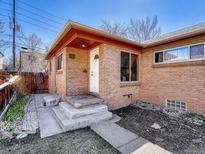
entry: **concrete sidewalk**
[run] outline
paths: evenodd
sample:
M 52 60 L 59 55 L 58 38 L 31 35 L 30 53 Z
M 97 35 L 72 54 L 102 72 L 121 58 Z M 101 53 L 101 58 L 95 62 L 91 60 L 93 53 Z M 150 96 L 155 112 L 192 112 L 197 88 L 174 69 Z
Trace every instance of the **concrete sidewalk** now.
M 131 154 L 129 153 L 142 154 L 144 153 L 149 154 L 169 154 L 171 153 L 167 151 L 158 146 L 151 143 L 145 139 L 133 133 L 128 130 L 123 128 L 116 124 L 108 121 L 109 122 L 103 122 L 99 124 L 95 125 L 92 125 L 91 128 L 94 131 L 103 138 L 114 147 L 123 154 Z

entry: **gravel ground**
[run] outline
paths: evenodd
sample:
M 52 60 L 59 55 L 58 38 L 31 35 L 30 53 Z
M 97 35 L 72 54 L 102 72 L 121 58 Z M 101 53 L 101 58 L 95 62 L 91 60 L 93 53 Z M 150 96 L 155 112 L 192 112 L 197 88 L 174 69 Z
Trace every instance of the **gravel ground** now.
M 79 153 L 77 154 L 84 153 L 82 154 L 90 153 L 95 154 L 100 153 L 98 154 L 120 153 L 104 140 L 96 134 L 90 129 L 88 128 L 84 128 L 86 129 L 82 129 L 70 132 L 65 133 L 50 137 L 42 139 L 39 137 L 39 133 L 36 135 L 31 135 L 27 137 L 27 138 L 21 141 L 11 140 L 0 140 L 0 154 L 4 154 L 13 153 L 17 154 L 21 153 L 26 154 L 30 153 L 47 154 L 58 154 L 64 154 L 68 153 L 73 154 Z
M 184 116 L 180 118 L 171 118 L 159 111 L 153 111 L 143 110 L 139 108 L 131 106 L 129 106 L 115 111 L 113 112 L 123 118 L 118 122 L 118 124 L 127 129 L 150 141 L 151 142 L 160 146 L 171 152 L 176 153 L 201 153 L 205 154 L 205 126 L 199 126 L 183 120 Z M 151 127 L 150 126 L 154 124 L 154 123 L 158 123 L 161 127 L 160 129 L 155 129 Z

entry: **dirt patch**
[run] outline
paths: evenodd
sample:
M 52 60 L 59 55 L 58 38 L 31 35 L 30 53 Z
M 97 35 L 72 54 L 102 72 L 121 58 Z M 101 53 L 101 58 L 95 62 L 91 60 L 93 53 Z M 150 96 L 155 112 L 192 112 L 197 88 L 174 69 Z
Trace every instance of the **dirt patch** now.
M 160 111 L 154 111 L 144 110 L 133 106 L 129 106 L 115 111 L 113 112 L 123 118 L 117 123 L 127 129 L 150 141 L 151 142 L 160 146 L 172 152 L 177 153 L 205 153 L 205 127 L 203 124 L 202 126 L 196 125 L 186 120 L 184 120 L 186 116 L 184 115 L 181 117 L 175 118 L 171 118 L 162 112 Z M 151 127 L 154 123 L 159 125 L 162 128 L 156 129 Z
M 104 140 L 96 134 L 90 129 L 88 128 L 84 128 L 86 129 L 82 129 L 70 132 L 65 133 L 50 137 L 42 139 L 39 137 L 39 133 L 36 135 L 29 135 L 26 139 L 19 141 L 12 139 L 14 140 L 0 140 L 0 152 L 1 154 L 14 153 L 40 153 L 44 154 L 49 153 L 73 153 L 71 154 L 81 153 L 85 154 L 86 153 L 100 153 L 104 154 L 109 153 L 120 153 Z

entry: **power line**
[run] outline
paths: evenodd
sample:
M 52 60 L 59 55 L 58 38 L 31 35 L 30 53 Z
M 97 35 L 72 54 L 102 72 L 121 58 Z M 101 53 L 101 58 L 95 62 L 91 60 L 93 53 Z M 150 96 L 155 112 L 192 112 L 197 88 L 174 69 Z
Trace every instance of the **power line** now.
M 27 12 L 29 12 L 29 13 L 42 18 L 49 20 L 54 23 L 61 25 L 65 25 L 64 24 L 56 21 L 44 16 L 38 14 L 28 10 L 21 7 L 16 6 L 18 7 L 16 8 L 19 8 Z
M 53 27 L 58 29 L 61 27 L 58 27 L 47 22 L 42 21 L 38 19 L 33 18 L 29 16 L 23 14 L 19 12 L 17 12 L 15 13 L 21 16 L 25 17 L 34 21 L 40 22 L 40 23 L 48 25 L 51 27 Z M 8 12 L 12 11 L 4 8 L 0 8 L 0 10 L 4 10 Z
M 39 8 L 33 6 L 20 0 L 19 1 L 19 2 L 32 8 L 38 10 L 42 12 L 44 12 L 50 15 L 51 16 L 58 18 L 60 18 L 65 21 L 66 21 L 68 20 L 62 17 L 57 16 L 49 12 Z
M 13 37 L 12 34 L 0 34 L 7 37 Z M 25 39 L 26 39 L 26 37 L 20 36 L 17 35 L 16 38 Z
M 27 48 L 26 45 L 27 44 L 16 42 L 16 46 L 23 47 Z M 46 51 L 46 49 L 38 47 L 36 47 L 32 49 L 42 50 L 40 51 Z M 7 41 L 7 43 L 12 44 L 12 41 Z
M 32 20 L 35 21 L 48 25 L 50 26 L 48 27 L 53 27 L 58 29 L 61 28 L 54 25 L 52 25 L 46 22 L 36 19 L 30 17 L 26 15 L 20 14 L 22 13 L 17 12 L 17 14 Z
M 58 33 L 58 31 L 45 27 L 40 25 L 29 22 L 18 18 L 16 19 L 18 20 L 28 24 L 38 27 L 42 29 L 50 31 L 54 33 Z
M 31 11 L 21 7 L 18 6 L 16 7 L 22 10 L 24 10 L 24 11 L 39 17 L 49 20 L 49 21 L 60 25 L 65 25 L 62 23 L 58 22 L 55 20 L 49 18 L 41 15 L 37 13 Z M 1 2 L 10 6 L 12 6 L 12 4 L 4 1 L 2 0 Z
M 35 24 L 31 22 L 26 21 L 18 18 L 17 20 L 18 20 L 31 25 L 34 26 L 38 27 L 42 29 L 56 33 L 58 33 L 58 31 L 45 27 L 37 24 Z M 3 14 L 0 13 L 0 16 L 9 17 L 10 17 L 10 16 Z

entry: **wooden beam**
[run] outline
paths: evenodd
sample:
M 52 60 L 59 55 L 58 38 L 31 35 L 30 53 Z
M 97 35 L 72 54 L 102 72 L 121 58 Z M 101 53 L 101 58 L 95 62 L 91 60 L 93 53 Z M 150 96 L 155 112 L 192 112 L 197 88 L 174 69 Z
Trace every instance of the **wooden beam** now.
M 63 37 L 63 38 L 58 44 L 52 51 L 50 54 L 51 57 L 54 53 L 54 52 L 58 53 L 59 52 L 71 42 L 75 39 L 77 38 L 77 34 L 75 30 L 71 30 L 70 32 L 69 30 L 69 33 Z
M 102 43 L 104 43 L 117 46 L 129 49 L 136 51 L 136 50 L 140 50 L 140 48 L 136 45 L 132 45 L 128 43 L 120 41 L 105 37 L 101 36 L 97 36 L 97 35 L 81 31 L 78 30 L 77 32 L 77 36 L 80 38 L 91 40 Z
M 97 42 L 95 42 L 86 48 L 89 50 L 93 50 L 92 49 L 97 47 L 98 46 L 102 44 L 103 43 Z
M 69 44 L 68 47 L 71 47 L 80 49 L 85 50 L 90 50 L 86 47 L 87 48 L 84 48 L 79 45 L 73 44 Z

